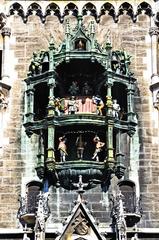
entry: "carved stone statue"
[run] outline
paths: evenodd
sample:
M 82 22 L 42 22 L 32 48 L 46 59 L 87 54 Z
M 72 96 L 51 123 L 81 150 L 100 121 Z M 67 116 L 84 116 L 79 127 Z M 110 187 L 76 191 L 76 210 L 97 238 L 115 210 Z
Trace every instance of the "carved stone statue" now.
M 76 141 L 77 151 L 77 158 L 79 159 L 83 159 L 83 155 L 85 146 L 86 146 L 86 142 L 83 141 L 82 134 L 81 134 L 77 137 Z
M 95 105 L 96 103 L 97 108 L 96 112 L 98 115 L 102 115 L 102 110 L 104 106 L 103 99 L 102 101 L 101 97 L 97 96 L 93 96 L 92 100 Z
M 59 142 L 58 149 L 60 153 L 60 160 L 61 162 L 65 162 L 66 158 L 66 155 L 68 155 L 67 152 L 66 140 L 67 140 L 65 136 L 61 136 L 63 137 L 59 137 Z
M 99 137 L 97 136 L 95 136 L 93 140 L 93 142 L 97 143 L 96 144 L 95 151 L 93 155 L 92 159 L 96 159 L 96 161 L 99 161 L 99 153 L 102 151 L 105 144 L 104 142 L 101 142 Z
M 34 52 L 33 55 L 33 59 L 32 57 L 31 63 L 29 67 L 29 73 L 32 75 L 40 74 L 42 70 L 42 66 L 41 57 L 38 53 Z

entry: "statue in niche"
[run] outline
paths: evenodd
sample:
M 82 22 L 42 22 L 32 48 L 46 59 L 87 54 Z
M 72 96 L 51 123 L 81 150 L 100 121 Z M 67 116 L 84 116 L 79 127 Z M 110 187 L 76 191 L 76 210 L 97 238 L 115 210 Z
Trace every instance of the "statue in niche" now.
M 84 149 L 87 143 L 85 142 L 84 141 L 82 137 L 82 134 L 81 134 L 77 137 L 76 141 L 77 153 L 77 158 L 79 159 L 83 159 L 83 157 Z
M 60 153 L 60 160 L 61 162 L 65 162 L 66 160 L 66 156 L 68 155 L 67 152 L 67 148 L 66 143 L 67 139 L 66 139 L 65 135 L 61 137 L 59 137 L 59 142 L 58 149 Z
M 79 40 L 76 41 L 76 46 L 74 47 L 78 50 L 86 50 L 86 44 L 84 40 L 79 39 Z
M 101 97 L 97 96 L 93 96 L 92 100 L 95 105 L 96 103 L 97 108 L 96 111 L 97 115 L 102 115 L 102 110 L 104 106 L 103 99 L 102 101 Z
M 33 53 L 33 57 L 31 61 L 31 63 L 29 67 L 29 71 L 31 74 L 32 75 L 40 74 L 42 71 L 42 66 L 41 57 L 38 53 L 34 52 Z
M 91 96 L 93 92 L 92 88 L 88 85 L 88 82 L 85 82 L 83 87 L 82 90 L 82 95 L 85 96 Z
M 119 113 L 121 109 L 120 110 L 120 105 L 118 104 L 116 99 L 114 99 L 113 102 L 113 109 L 112 113 L 114 118 L 119 119 Z
M 78 104 L 76 100 L 75 96 L 71 96 L 71 97 L 68 102 L 68 114 L 75 114 L 78 110 Z
M 77 96 L 79 93 L 79 87 L 77 81 L 73 81 L 71 86 L 69 88 L 68 92 L 73 96 Z
M 127 114 L 125 110 L 123 109 L 125 108 L 121 108 L 121 110 L 119 112 L 119 119 L 122 120 L 126 120 L 126 116 Z
M 125 74 L 126 75 L 132 75 L 132 74 L 129 70 L 129 66 L 131 62 L 131 60 L 130 62 L 131 56 L 124 51 L 121 51 L 121 73 Z
M 112 52 L 112 70 L 116 72 L 117 74 L 132 75 L 132 74 L 129 70 L 129 66 L 131 62 L 131 60 L 130 62 L 131 56 L 129 55 L 124 51 L 114 51 L 116 52 Z
M 93 141 L 96 145 L 94 154 L 93 155 L 92 159 L 97 159 L 95 160 L 99 162 L 99 153 L 103 151 L 103 147 L 105 146 L 105 143 L 100 141 L 100 138 L 96 135 L 93 140 Z

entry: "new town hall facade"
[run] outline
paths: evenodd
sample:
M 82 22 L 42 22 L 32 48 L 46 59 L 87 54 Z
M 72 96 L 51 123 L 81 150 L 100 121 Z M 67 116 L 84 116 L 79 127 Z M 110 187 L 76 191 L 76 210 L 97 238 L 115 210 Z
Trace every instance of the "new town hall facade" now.
M 157 1 L 53 1 L 49 0 L 41 1 L 23 1 L 1 0 L 0 9 L 0 121 L 0 239 L 42 240 L 46 239 L 67 240 L 87 240 L 91 239 L 116 240 L 159 240 L 159 75 L 159 46 L 158 42 L 159 28 L 159 5 Z

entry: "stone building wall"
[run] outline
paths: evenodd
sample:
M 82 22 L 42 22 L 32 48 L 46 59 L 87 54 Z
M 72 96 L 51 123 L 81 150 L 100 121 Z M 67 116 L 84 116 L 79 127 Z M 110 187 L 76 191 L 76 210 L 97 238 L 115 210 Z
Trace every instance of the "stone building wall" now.
M 17 216 L 17 211 L 19 206 L 18 199 L 19 194 L 24 193 L 24 185 L 30 180 L 37 178 L 34 168 L 37 160 L 36 156 L 37 140 L 35 134 L 30 137 L 26 136 L 23 125 L 25 108 L 25 95 L 24 97 L 25 85 L 24 80 L 27 76 L 28 68 L 33 52 L 48 48 L 50 39 L 52 34 L 57 45 L 59 45 L 64 36 L 64 27 L 66 18 L 70 18 L 71 25 L 76 24 L 76 18 L 71 16 L 66 16 L 62 24 L 56 16 L 47 16 L 45 23 L 42 23 L 40 17 L 35 15 L 29 16 L 25 24 L 21 16 L 15 15 L 8 17 L 11 30 L 10 43 L 10 58 L 8 63 L 11 87 L 8 106 L 5 115 L 6 123 L 3 127 L 3 144 L 0 157 L 0 228 L 7 227 L 19 227 Z M 159 228 L 159 168 L 158 164 L 159 158 L 159 132 L 158 125 L 159 123 L 157 110 L 153 108 L 152 95 L 150 90 L 151 78 L 151 38 L 149 34 L 149 30 L 152 23 L 152 18 L 143 11 L 137 18 L 137 22 L 133 22 L 131 17 L 125 13 L 119 16 L 118 22 L 114 22 L 113 17 L 109 15 L 104 15 L 100 17 L 100 22 L 96 24 L 97 38 L 100 44 L 104 42 L 107 32 L 110 31 L 110 36 L 114 50 L 123 49 L 132 55 L 132 61 L 131 68 L 137 81 L 137 90 L 135 94 L 135 108 L 137 113 L 138 123 L 137 131 L 133 137 L 127 139 L 130 143 L 130 155 L 127 156 L 130 166 L 127 170 L 129 178 L 136 183 L 138 196 L 141 195 L 143 212 L 143 216 L 138 226 L 146 228 Z M 53 189 L 50 192 L 50 201 L 52 208 L 52 214 L 47 224 L 53 224 L 53 221 L 60 221 L 67 215 L 71 208 L 70 200 L 75 200 L 72 196 L 71 192 L 60 189 L 57 190 Z M 101 222 L 106 221 L 108 227 L 110 223 L 108 194 L 101 191 L 102 189 L 98 188 L 85 195 L 97 219 Z M 5 12 L 9 11 L 12 1 L 5 1 L 0 5 Z M 95 17 L 91 16 L 84 16 L 83 21 L 86 26 Z M 92 1 L 99 10 L 104 1 Z M 37 1 L 43 9 L 48 5 L 47 1 Z M 62 10 L 68 2 L 62 1 L 57 2 Z M 76 1 L 76 5 L 82 7 L 88 1 Z M 117 10 L 123 1 L 112 2 Z M 30 3 L 26 1 L 22 4 L 26 10 Z M 135 10 L 137 6 L 136 1 L 131 3 Z M 148 3 L 154 8 L 154 1 Z

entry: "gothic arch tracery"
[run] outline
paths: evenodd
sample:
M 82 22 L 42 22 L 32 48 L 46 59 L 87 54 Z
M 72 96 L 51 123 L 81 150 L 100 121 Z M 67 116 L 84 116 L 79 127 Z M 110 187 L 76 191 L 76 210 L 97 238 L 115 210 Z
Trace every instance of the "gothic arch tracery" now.
M 137 19 L 137 15 L 144 14 L 150 17 L 154 16 L 154 20 L 157 25 L 158 23 L 158 19 L 155 7 L 146 2 L 141 2 L 138 6 L 132 5 L 127 2 L 124 2 L 117 6 L 108 2 L 104 3 L 97 11 L 97 7 L 95 3 L 93 5 L 90 1 L 86 4 L 83 3 L 83 6 L 81 6 L 81 10 L 73 3 L 71 2 L 65 5 L 63 9 L 59 4 L 57 4 L 53 2 L 47 5 L 46 3 L 43 7 L 38 3 L 34 2 L 28 6 L 25 1 L 25 3 L 21 2 L 21 4 L 14 2 L 9 6 L 8 15 L 9 16 L 13 15 L 17 15 L 21 16 L 25 24 L 27 22 L 28 18 L 28 16 L 35 14 L 37 16 L 41 18 L 42 23 L 45 23 L 47 15 L 53 15 L 57 16 L 60 22 L 62 23 L 66 15 L 70 15 L 70 14 L 76 17 L 80 14 L 84 15 L 82 16 L 88 15 L 93 16 L 97 22 L 99 22 L 102 15 L 108 14 L 109 15 L 113 18 L 115 22 L 118 22 L 118 18 L 119 16 L 124 14 L 124 13 L 131 17 L 131 18 L 134 23 Z M 137 6 L 137 11 L 136 9 Z
M 66 5 L 64 9 L 64 15 L 63 13 L 64 16 L 69 15 L 77 16 L 78 14 L 78 8 L 74 3 L 70 3 Z
M 97 10 L 95 5 L 89 2 L 88 4 L 87 2 L 87 4 L 83 6 L 82 13 L 83 17 L 84 15 L 88 15 L 89 17 L 89 15 L 95 17 L 96 21 L 97 19 Z
M 46 8 L 45 13 L 45 18 L 50 15 L 53 16 L 51 15 L 57 16 L 60 21 L 61 16 L 60 11 L 60 9 L 58 5 L 54 3 L 49 4 Z
M 108 3 L 106 3 L 103 5 L 102 6 L 100 10 L 100 17 L 103 15 L 108 15 L 112 16 L 115 22 L 116 22 L 116 14 L 114 6 L 110 3 L 106 2 Z
M 24 10 L 21 4 L 20 4 L 16 2 L 17 3 L 12 4 L 10 7 L 9 12 L 9 16 L 12 15 L 18 15 L 22 17 L 24 21 L 25 16 L 24 11 Z
M 126 2 L 124 2 L 124 3 L 120 5 L 117 16 L 118 18 L 120 15 L 124 15 L 125 14 L 131 17 L 132 21 L 134 18 L 134 13 L 132 5 Z

